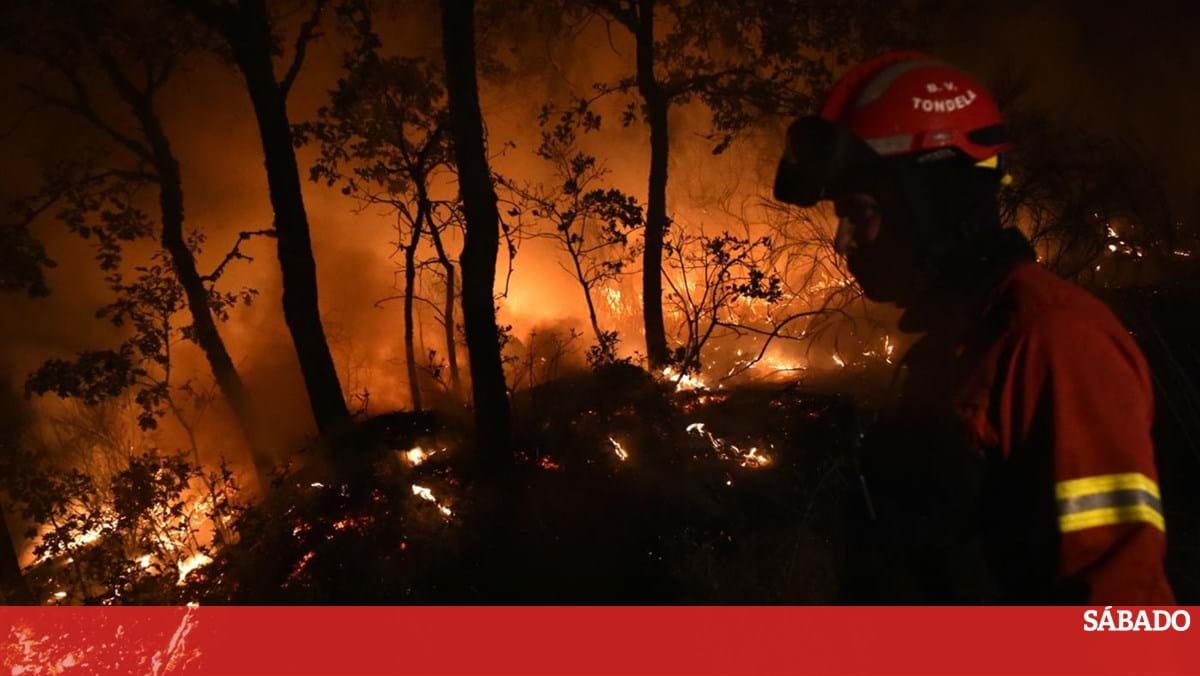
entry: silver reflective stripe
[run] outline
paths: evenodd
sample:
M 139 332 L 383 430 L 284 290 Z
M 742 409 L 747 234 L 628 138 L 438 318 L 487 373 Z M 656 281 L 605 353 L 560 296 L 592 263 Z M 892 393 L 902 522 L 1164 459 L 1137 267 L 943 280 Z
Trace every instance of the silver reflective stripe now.
M 913 135 L 909 134 L 901 134 L 891 136 L 866 139 L 865 142 L 877 153 L 881 155 L 887 155 L 906 152 L 911 149 L 913 140 Z
M 1147 491 L 1138 489 L 1129 489 L 1084 495 L 1058 500 L 1058 507 L 1060 516 L 1104 508 L 1140 505 L 1146 505 L 1161 514 L 1162 510 L 1161 500 Z
M 912 60 L 897 63 L 884 68 L 880 71 L 864 86 L 860 89 L 854 103 L 854 107 L 861 107 L 877 99 L 903 74 L 917 68 L 931 66 L 943 66 L 942 62 L 931 60 Z

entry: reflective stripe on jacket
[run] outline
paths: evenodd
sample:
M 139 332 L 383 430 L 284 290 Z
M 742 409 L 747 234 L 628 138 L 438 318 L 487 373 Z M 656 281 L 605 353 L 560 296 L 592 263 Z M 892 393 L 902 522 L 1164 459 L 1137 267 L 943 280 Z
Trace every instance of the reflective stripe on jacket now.
M 1049 584 L 1057 600 L 1101 604 L 1170 604 L 1174 600 L 1163 569 L 1166 527 L 1157 481 L 1152 440 L 1153 392 L 1148 366 L 1131 336 L 1101 301 L 1029 260 L 1017 263 L 987 298 L 979 325 L 964 335 L 958 350 L 953 406 L 969 441 L 990 462 L 984 509 L 994 573 L 1017 594 Z M 1043 566 L 1042 572 L 1022 566 Z

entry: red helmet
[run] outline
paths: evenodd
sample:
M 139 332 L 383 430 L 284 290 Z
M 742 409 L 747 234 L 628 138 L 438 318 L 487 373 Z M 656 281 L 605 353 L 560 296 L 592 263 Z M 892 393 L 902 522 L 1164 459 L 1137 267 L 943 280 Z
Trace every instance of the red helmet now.
M 884 158 L 912 157 L 922 162 L 958 157 L 997 169 L 997 156 L 1011 147 L 996 102 L 976 80 L 960 70 L 924 53 L 910 51 L 886 53 L 857 66 L 838 81 L 818 115 L 798 119 L 789 130 L 787 146 L 776 181 L 776 199 L 808 206 L 824 198 L 834 181 L 855 167 L 875 163 Z

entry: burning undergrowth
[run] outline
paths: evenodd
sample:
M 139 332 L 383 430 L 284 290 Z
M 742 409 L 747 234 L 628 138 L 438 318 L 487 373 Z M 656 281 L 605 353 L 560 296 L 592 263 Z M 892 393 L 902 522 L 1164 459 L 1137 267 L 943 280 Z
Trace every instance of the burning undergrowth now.
M 28 521 L 35 524 L 25 536 L 36 543 L 26 576 L 39 601 L 55 604 L 82 603 L 92 604 L 183 603 L 194 598 L 193 584 L 222 548 L 237 541 L 236 529 L 244 513 L 239 486 L 232 471 L 223 463 L 215 470 L 206 470 L 182 455 L 149 450 L 129 457 L 124 465 L 104 482 L 77 469 L 63 470 L 25 453 L 5 457 L 3 487 Z
M 840 445 L 847 435 L 838 425 L 842 400 L 800 388 L 795 380 L 724 386 L 679 387 L 680 380 L 617 361 L 545 382 L 514 394 L 516 462 L 506 470 L 481 470 L 463 420 L 451 415 L 396 413 L 370 418 L 330 441 L 356 471 L 303 461 L 279 470 L 264 497 L 253 503 L 240 497 L 230 472 L 206 473 L 179 457 L 150 454 L 135 459 L 103 489 L 80 474 L 47 475 L 37 493 L 37 475 L 26 472 L 29 485 L 7 487 L 31 506 L 29 516 L 42 524 L 33 579 L 53 603 L 309 603 L 831 601 L 850 462 Z

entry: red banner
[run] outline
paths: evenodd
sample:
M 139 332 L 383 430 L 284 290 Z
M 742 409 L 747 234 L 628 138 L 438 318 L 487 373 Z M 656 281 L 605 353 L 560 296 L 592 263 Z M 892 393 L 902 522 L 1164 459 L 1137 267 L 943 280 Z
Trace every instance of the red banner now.
M 732 673 L 842 673 L 1000 674 L 1017 672 L 1100 674 L 1200 674 L 1200 630 L 1190 627 L 1196 609 L 1060 608 L 574 607 L 270 607 L 174 607 L 46 608 L 0 608 L 0 616 L 7 631 L 2 650 L 5 676 L 50 673 L 410 673 L 567 674 L 652 673 L 701 674 Z

